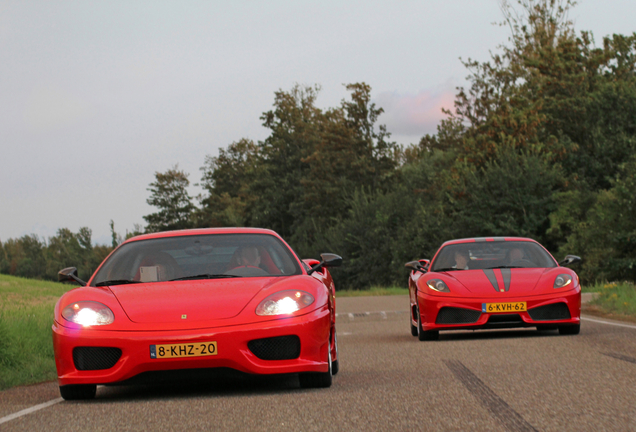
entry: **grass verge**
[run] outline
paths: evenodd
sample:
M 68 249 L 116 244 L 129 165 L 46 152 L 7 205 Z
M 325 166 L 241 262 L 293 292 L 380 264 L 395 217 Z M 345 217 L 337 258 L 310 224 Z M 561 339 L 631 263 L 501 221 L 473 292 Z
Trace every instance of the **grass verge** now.
M 62 294 L 73 287 L 57 283 L 0 275 L 0 390 L 15 386 L 51 380 L 56 378 L 55 364 L 52 343 L 51 327 L 53 322 L 53 312 L 55 303 Z
M 63 293 L 73 288 L 73 286 L 52 282 L 15 277 L 0 274 L 0 390 L 16 386 L 48 381 L 56 379 L 56 373 L 51 331 L 55 303 Z M 375 287 L 364 291 L 351 290 L 337 291 L 337 297 L 344 297 L 394 295 L 408 295 L 408 289 L 395 287 L 384 288 Z
M 598 283 L 589 286 L 583 291 L 588 292 L 597 292 L 599 296 L 589 303 L 583 306 L 583 311 L 593 314 L 607 317 L 635 322 L 636 320 L 636 286 L 630 282 L 608 282 L 603 283 Z

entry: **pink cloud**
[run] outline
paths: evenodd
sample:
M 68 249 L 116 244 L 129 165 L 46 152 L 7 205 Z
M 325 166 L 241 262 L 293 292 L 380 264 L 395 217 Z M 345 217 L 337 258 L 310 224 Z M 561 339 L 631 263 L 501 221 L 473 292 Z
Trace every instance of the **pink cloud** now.
M 379 117 L 379 122 L 386 125 L 388 131 L 395 135 L 413 136 L 418 138 L 426 134 L 435 134 L 438 123 L 446 117 L 441 108 L 452 109 L 456 93 L 447 86 L 442 89 L 434 90 L 422 90 L 415 94 L 408 93 L 388 92 L 380 93 L 374 101 L 378 107 L 383 107 L 384 113 Z

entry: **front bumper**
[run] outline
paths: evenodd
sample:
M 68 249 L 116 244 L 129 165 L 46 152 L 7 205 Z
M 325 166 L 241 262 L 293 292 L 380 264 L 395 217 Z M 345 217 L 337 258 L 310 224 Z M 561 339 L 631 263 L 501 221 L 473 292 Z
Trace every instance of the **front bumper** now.
M 432 296 L 418 292 L 417 300 L 423 331 L 436 330 L 485 329 L 546 326 L 569 325 L 580 324 L 581 295 L 580 288 L 576 289 L 564 292 L 534 296 L 524 296 L 500 298 L 485 297 L 481 298 L 456 298 L 437 296 Z M 569 319 L 533 319 L 531 315 L 537 316 L 533 309 L 562 303 L 569 313 Z M 467 315 L 475 316 L 474 322 L 453 324 L 439 321 L 438 316 L 443 308 L 453 308 L 465 310 Z M 482 304 L 487 303 L 505 303 L 526 302 L 528 311 L 522 312 L 489 313 L 482 311 Z M 414 320 L 418 317 L 413 315 Z
M 331 326 L 329 309 L 322 308 L 301 316 L 278 319 L 266 322 L 205 329 L 170 331 L 116 331 L 85 329 L 69 329 L 55 322 L 53 326 L 53 341 L 59 385 L 86 384 L 113 384 L 128 380 L 144 372 L 206 368 L 229 368 L 251 374 L 274 374 L 328 371 L 327 354 Z M 289 360 L 261 360 L 248 349 L 248 341 L 288 335 L 297 335 L 300 340 L 300 354 L 298 358 Z M 77 347 L 112 347 L 121 349 L 121 356 L 114 366 L 104 370 L 78 370 L 74 363 L 72 350 Z M 217 343 L 217 355 L 211 356 L 157 359 L 151 358 L 150 345 L 185 343 L 191 344 L 212 341 Z

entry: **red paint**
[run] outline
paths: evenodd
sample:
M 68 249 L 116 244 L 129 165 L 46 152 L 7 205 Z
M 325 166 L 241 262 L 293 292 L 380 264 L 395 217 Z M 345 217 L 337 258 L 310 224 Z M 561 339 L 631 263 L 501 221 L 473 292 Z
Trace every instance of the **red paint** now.
M 59 386 L 75 384 L 110 384 L 129 379 L 143 372 L 182 369 L 226 367 L 254 374 L 271 374 L 328 371 L 327 354 L 330 338 L 332 343 L 331 361 L 337 360 L 333 336 L 335 332 L 335 290 L 331 276 L 327 269 L 308 275 L 302 262 L 291 252 L 301 269 L 301 274 L 285 276 L 249 277 L 131 284 L 106 287 L 79 287 L 66 292 L 56 304 L 53 328 L 53 339 Z M 260 360 L 248 349 L 247 342 L 256 339 L 297 334 L 302 345 L 299 358 L 291 360 Z M 289 289 L 306 291 L 314 297 L 314 304 L 290 314 L 275 316 L 256 316 L 255 311 L 260 302 L 273 293 Z M 83 328 L 61 317 L 61 310 L 68 305 L 81 300 L 91 300 L 109 306 L 115 317 L 113 324 Z M 113 367 L 105 370 L 76 370 L 72 352 L 74 347 L 114 347 L 122 349 L 122 356 Z M 217 341 L 218 352 L 216 356 L 167 359 L 151 359 L 149 345 L 202 342 Z M 149 234 L 131 239 L 127 242 L 166 237 L 238 233 L 269 234 L 281 238 L 271 230 L 245 228 L 202 229 Z
M 534 321 L 526 311 L 519 314 L 523 322 L 521 326 L 532 327 L 539 325 L 563 325 L 580 323 L 581 290 L 576 273 L 568 268 L 556 266 L 551 268 L 510 268 L 510 289 L 506 292 L 500 292 L 504 287 L 504 278 L 500 269 L 492 270 L 499 286 L 495 289 L 483 270 L 471 270 L 423 273 L 412 270 L 408 281 L 411 311 L 411 324 L 417 326 L 417 316 L 415 311 L 419 309 L 423 331 L 436 330 L 477 329 L 486 325 L 491 314 L 482 312 L 478 321 L 470 324 L 437 324 L 436 320 L 440 309 L 444 307 L 462 308 L 481 311 L 482 303 L 515 302 L 526 302 L 528 309 L 560 302 L 567 304 L 571 318 L 564 320 Z M 431 279 L 442 279 L 450 289 L 450 293 L 440 293 L 429 288 L 425 283 Z M 570 274 L 573 278 L 573 283 L 569 286 L 557 289 L 553 288 L 555 278 L 560 274 Z M 461 243 L 474 243 L 475 239 L 462 239 L 445 242 L 436 253 L 429 268 L 434 268 L 436 258 L 444 246 Z M 505 241 L 525 241 L 538 243 L 531 239 L 506 237 Z M 486 239 L 487 242 L 494 239 Z

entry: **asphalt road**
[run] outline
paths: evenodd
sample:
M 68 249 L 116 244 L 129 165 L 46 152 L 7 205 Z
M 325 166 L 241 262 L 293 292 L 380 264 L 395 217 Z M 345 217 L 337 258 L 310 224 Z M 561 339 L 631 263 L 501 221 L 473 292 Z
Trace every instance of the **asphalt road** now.
M 96 400 L 85 402 L 61 402 L 2 423 L 3 418 L 26 408 L 59 398 L 56 382 L 0 391 L 0 430 L 33 431 L 63 430 L 70 431 L 101 430 L 172 430 L 191 431 L 208 429 L 227 430 L 375 430 L 602 431 L 636 431 L 636 327 L 615 326 L 584 320 L 580 336 L 559 336 L 557 332 L 538 333 L 534 330 L 463 332 L 443 332 L 437 342 L 420 342 L 410 334 L 406 310 L 408 302 L 407 296 L 344 298 L 338 300 L 338 333 L 341 368 L 330 389 L 302 390 L 294 376 L 260 378 L 220 377 L 195 384 L 158 387 L 99 387 Z

